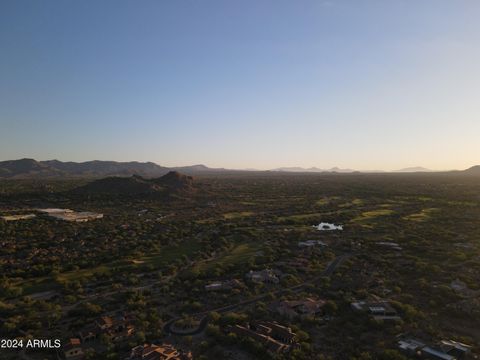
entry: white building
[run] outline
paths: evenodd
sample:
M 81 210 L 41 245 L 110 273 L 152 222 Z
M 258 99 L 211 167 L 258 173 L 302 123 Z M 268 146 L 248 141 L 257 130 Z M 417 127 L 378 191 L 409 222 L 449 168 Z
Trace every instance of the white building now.
M 49 216 L 59 220 L 74 222 L 86 222 L 92 220 L 99 219 L 103 218 L 103 214 L 91 212 L 76 212 L 70 209 L 64 209 L 49 208 L 45 209 L 38 209 L 38 211 L 46 214 Z
M 34 214 L 24 214 L 22 215 L 9 215 L 1 216 L 1 218 L 5 221 L 9 221 L 26 220 L 31 219 L 36 217 L 36 215 Z
M 318 229 L 316 230 L 323 231 L 328 231 L 343 230 L 343 225 L 336 225 L 332 223 L 321 222 L 321 223 L 316 226 L 313 226 Z

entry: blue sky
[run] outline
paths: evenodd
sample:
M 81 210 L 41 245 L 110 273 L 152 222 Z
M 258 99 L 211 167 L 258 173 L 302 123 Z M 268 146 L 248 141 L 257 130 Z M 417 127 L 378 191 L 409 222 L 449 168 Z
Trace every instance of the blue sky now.
M 436 169 L 464 168 L 480 162 L 480 2 L 473 0 L 294 0 L 189 1 L 175 0 L 114 0 L 50 1 L 2 0 L 0 4 L 0 160 L 28 157 L 79 161 L 96 159 L 152 161 L 169 166 L 202 163 L 215 167 L 267 169 L 282 166 L 345 167 L 359 169 L 392 169 L 420 165 Z

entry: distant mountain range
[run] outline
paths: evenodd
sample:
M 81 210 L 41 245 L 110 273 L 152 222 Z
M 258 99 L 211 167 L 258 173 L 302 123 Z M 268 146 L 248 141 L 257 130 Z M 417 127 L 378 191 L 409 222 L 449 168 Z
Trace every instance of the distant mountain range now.
M 434 172 L 434 170 L 432 170 L 422 167 L 407 167 L 409 168 L 405 168 L 398 170 L 392 171 L 395 172 Z
M 56 160 L 42 161 L 37 161 L 33 159 L 21 159 L 0 162 L 0 178 L 45 178 L 68 177 L 95 177 L 118 176 L 126 176 L 137 175 L 145 177 L 157 177 L 165 175 L 170 171 L 178 171 L 187 174 L 198 174 L 206 172 L 211 172 L 226 171 L 226 169 L 214 169 L 201 165 L 168 168 L 156 164 L 152 162 L 130 162 L 98 161 L 98 160 L 83 162 L 64 162 Z
M 336 167 L 331 168 L 327 169 L 322 169 L 315 167 L 308 168 L 296 167 L 280 167 L 282 168 L 277 168 L 270 171 L 294 172 L 312 172 L 316 173 L 319 172 L 342 173 L 348 173 L 359 172 L 361 171 L 350 169 L 344 169 Z M 403 172 L 407 173 L 416 172 L 433 172 L 435 171 L 422 167 L 409 167 L 401 169 L 392 171 L 390 171 L 395 173 L 398 172 Z M 368 173 L 382 173 L 387 171 L 375 170 L 370 170 L 361 172 Z
M 306 168 L 298 167 L 280 167 L 282 168 L 277 168 L 270 171 L 285 172 L 311 172 L 315 173 L 320 172 L 331 172 L 344 173 L 348 173 L 355 172 L 355 170 L 349 169 L 343 169 L 336 167 L 335 167 L 328 169 L 322 169 L 315 167 Z
M 113 176 L 120 176 L 127 177 L 132 175 L 136 175 L 147 178 L 156 178 L 165 175 L 170 171 L 177 171 L 189 175 L 195 175 L 212 173 L 239 172 L 244 172 L 261 171 L 252 169 L 244 170 L 235 170 L 220 168 L 210 168 L 204 165 L 196 165 L 180 167 L 166 167 L 158 165 L 152 162 L 124 162 L 108 161 L 64 162 L 56 160 L 42 161 L 27 158 L 25 159 L 4 161 L 0 162 L 0 178 L 48 178 L 71 177 L 82 177 L 97 178 Z M 350 169 L 344 169 L 336 167 L 326 169 L 322 169 L 315 167 L 308 168 L 296 167 L 282 167 L 270 170 L 270 172 L 309 173 L 352 173 L 357 171 Z M 433 171 L 422 167 L 411 167 L 392 172 L 412 173 L 410 172 L 429 172 Z M 468 174 L 480 174 L 480 165 L 469 168 L 461 172 Z M 366 173 L 383 172 L 381 171 L 362 171 Z

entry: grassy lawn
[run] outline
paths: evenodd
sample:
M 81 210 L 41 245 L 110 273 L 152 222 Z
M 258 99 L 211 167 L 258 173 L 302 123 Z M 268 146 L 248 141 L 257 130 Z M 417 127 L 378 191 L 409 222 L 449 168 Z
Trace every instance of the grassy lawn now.
M 286 216 L 280 216 L 277 218 L 279 222 L 290 221 L 300 222 L 304 223 L 308 222 L 312 225 L 316 225 L 319 221 L 325 220 L 326 217 L 330 218 L 334 216 L 337 216 L 341 214 L 345 215 L 353 211 L 353 210 L 346 208 L 347 209 L 342 209 L 330 211 L 313 213 L 298 214 Z
M 242 211 L 244 212 L 232 212 L 223 214 L 223 217 L 228 220 L 252 216 L 254 215 L 254 212 L 246 211 Z
M 195 241 L 190 242 L 183 242 L 177 246 L 167 246 L 163 249 L 160 252 L 141 257 L 135 260 L 144 262 L 137 264 L 133 264 L 130 266 L 137 266 L 152 265 L 156 267 L 160 266 L 167 265 L 172 262 L 184 255 L 189 257 L 195 253 L 196 251 L 200 250 L 200 244 Z
M 260 247 L 258 244 L 248 243 L 244 243 L 238 245 L 232 249 L 232 251 L 218 259 L 217 263 L 221 265 L 228 264 L 237 264 L 247 262 L 250 258 L 254 257 L 256 253 Z
M 176 246 L 167 246 L 159 252 L 151 254 L 132 260 L 120 260 L 90 268 L 66 272 L 53 276 L 49 276 L 23 281 L 18 284 L 23 290 L 23 295 L 29 295 L 38 292 L 48 291 L 58 289 L 59 285 L 57 281 L 74 281 L 83 280 L 95 275 L 97 275 L 111 271 L 115 268 L 115 271 L 123 271 L 134 270 L 147 265 L 151 265 L 157 267 L 167 265 L 183 255 L 190 256 L 200 249 L 200 245 L 196 242 L 184 242 Z
M 231 264 L 238 265 L 236 264 L 246 263 L 250 259 L 254 257 L 256 253 L 260 250 L 260 245 L 252 243 L 243 243 L 235 246 L 229 251 L 219 256 L 213 260 L 207 261 L 199 262 L 196 267 L 199 270 L 205 270 L 213 267 L 217 265 L 223 266 L 227 264 Z
M 379 217 L 386 216 L 388 216 L 394 214 L 394 211 L 390 209 L 379 209 L 375 210 L 369 211 L 364 212 L 359 216 L 353 219 L 352 222 L 362 222 L 375 219 Z
M 116 261 L 107 265 L 101 265 L 87 269 L 83 269 L 61 273 L 54 276 L 47 276 L 23 281 L 18 284 L 23 290 L 23 295 L 29 295 L 37 292 L 41 292 L 59 289 L 59 282 L 66 281 L 73 281 L 82 280 L 92 276 L 92 275 L 104 273 L 116 266 L 119 266 L 121 262 Z
M 309 213 L 307 214 L 299 214 L 287 216 L 278 217 L 279 222 L 280 221 L 289 220 L 297 221 L 308 220 L 315 221 L 322 217 L 323 214 L 321 213 Z
M 349 202 L 344 203 L 339 205 L 340 208 L 346 207 L 363 206 L 365 204 L 364 200 L 357 198 Z
M 430 219 L 432 214 L 440 210 L 436 208 L 428 208 L 422 210 L 418 213 L 411 214 L 404 217 L 403 218 L 404 220 L 420 222 L 424 222 Z
M 326 197 L 322 198 L 315 202 L 315 205 L 318 206 L 324 206 L 329 204 L 333 201 L 335 200 L 339 200 L 341 198 L 337 196 L 333 196 L 331 197 Z

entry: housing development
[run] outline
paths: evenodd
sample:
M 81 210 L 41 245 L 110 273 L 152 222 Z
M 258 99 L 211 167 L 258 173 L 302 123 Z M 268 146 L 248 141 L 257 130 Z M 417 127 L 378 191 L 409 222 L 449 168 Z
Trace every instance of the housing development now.
M 59 339 L 59 348 L 1 348 L 1 359 L 149 359 L 388 359 L 478 359 L 480 339 L 480 229 L 477 225 L 480 214 L 480 177 L 474 172 L 431 174 L 302 174 L 253 172 L 197 174 L 192 177 L 174 171 L 155 179 L 136 176 L 55 180 L 4 179 L 0 181 L 0 263 L 2 270 L 0 289 L 0 334 L 2 339 Z

